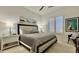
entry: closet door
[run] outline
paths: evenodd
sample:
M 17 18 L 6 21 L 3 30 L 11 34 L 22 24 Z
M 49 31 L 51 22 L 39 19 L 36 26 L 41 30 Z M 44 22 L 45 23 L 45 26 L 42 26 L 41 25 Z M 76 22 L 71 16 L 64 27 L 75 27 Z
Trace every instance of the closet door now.
M 63 27 L 64 25 L 63 16 L 56 16 L 55 19 L 55 32 L 58 33 L 63 33 Z

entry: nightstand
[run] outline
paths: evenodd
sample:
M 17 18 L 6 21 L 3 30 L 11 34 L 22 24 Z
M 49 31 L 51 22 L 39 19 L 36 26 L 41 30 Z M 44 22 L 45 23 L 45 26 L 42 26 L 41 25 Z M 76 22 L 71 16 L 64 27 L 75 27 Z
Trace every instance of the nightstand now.
M 12 35 L 8 36 L 2 37 L 0 39 L 0 50 L 3 51 L 3 50 L 14 46 L 19 45 L 19 36 L 17 35 Z

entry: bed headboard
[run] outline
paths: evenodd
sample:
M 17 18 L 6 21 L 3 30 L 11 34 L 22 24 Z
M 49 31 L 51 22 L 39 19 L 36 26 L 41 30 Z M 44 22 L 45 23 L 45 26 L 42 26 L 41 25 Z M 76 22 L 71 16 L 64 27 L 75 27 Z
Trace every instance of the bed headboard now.
M 38 30 L 38 26 L 36 25 L 22 24 L 18 24 L 17 29 L 18 34 L 25 34 L 38 33 L 39 31 Z

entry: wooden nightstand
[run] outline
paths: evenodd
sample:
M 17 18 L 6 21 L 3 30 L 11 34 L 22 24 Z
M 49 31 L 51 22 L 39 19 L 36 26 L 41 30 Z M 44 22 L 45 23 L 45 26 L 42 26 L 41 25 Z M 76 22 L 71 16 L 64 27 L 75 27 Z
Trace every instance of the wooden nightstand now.
M 4 51 L 3 50 L 14 46 L 19 45 L 19 36 L 17 35 L 10 35 L 12 36 L 7 36 L 0 38 L 0 51 Z

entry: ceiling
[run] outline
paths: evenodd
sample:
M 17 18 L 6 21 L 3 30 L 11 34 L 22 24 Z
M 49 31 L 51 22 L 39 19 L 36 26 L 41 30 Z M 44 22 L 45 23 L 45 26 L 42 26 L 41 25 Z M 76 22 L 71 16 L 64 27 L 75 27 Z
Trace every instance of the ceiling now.
M 45 6 L 40 12 L 39 9 L 43 6 L 25 6 L 23 7 L 32 11 L 41 15 L 43 15 L 47 14 L 51 12 L 53 12 L 63 7 L 64 6 L 56 6 L 48 8 L 48 6 Z

